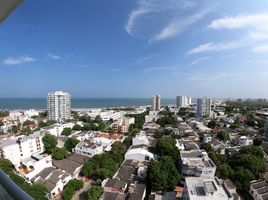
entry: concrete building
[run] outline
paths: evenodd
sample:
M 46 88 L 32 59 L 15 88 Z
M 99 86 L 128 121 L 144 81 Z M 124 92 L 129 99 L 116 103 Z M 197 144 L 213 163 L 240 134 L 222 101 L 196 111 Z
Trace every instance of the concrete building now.
M 139 132 L 141 133 L 136 134 L 136 135 L 132 140 L 132 144 L 133 146 L 142 145 L 149 145 L 149 141 L 147 136 L 144 131 Z
M 239 144 L 238 145 L 242 147 L 253 144 L 253 140 L 251 139 L 249 139 L 245 136 L 241 136 L 239 139 Z
M 176 104 L 178 108 L 185 107 L 189 106 L 191 103 L 191 97 L 183 96 L 177 96 L 176 99 Z
M 71 97 L 69 93 L 60 91 L 55 91 L 57 92 L 52 92 L 48 93 L 47 100 L 47 106 L 48 118 L 52 120 L 55 120 L 61 123 L 62 122 L 63 122 L 71 117 Z
M 234 197 L 227 187 L 224 182 L 215 177 L 208 178 L 200 177 L 186 177 L 185 180 L 185 185 L 183 197 L 184 200 L 234 200 Z
M 47 188 L 50 194 L 50 197 L 55 197 L 62 191 L 64 187 L 72 178 L 72 177 L 70 174 L 63 171 L 59 169 L 57 169 L 53 167 L 48 167 L 44 169 L 32 179 L 32 181 L 43 185 Z
M 268 199 L 268 182 L 267 184 L 266 180 L 259 180 L 257 181 L 253 181 L 250 185 L 249 193 L 250 193 L 254 200 L 263 200 Z
M 4 139 L 0 141 L 0 154 L 1 158 L 4 158 L 10 160 L 15 167 L 18 168 L 20 167 L 20 162 L 24 159 L 29 158 L 34 154 L 39 154 L 44 152 L 44 146 L 42 140 L 43 135 L 38 132 L 36 132 L 28 136 L 23 136 L 11 138 Z
M 152 97 L 152 110 L 155 111 L 160 111 L 161 105 L 161 99 L 160 95 L 156 95 Z
M 21 165 L 19 169 L 19 172 L 29 183 L 31 179 L 43 170 L 48 167 L 52 167 L 52 159 L 51 155 L 43 154 L 40 155 L 38 154 L 34 155 L 33 155 L 29 158 L 24 159 L 21 161 Z
M 216 170 L 216 166 L 214 162 L 209 158 L 207 153 L 203 150 L 193 150 L 189 151 L 180 151 L 180 165 L 181 173 L 183 177 L 189 176 L 202 177 L 214 177 Z
M 126 152 L 125 156 L 125 160 L 136 160 L 141 162 L 145 161 L 149 161 L 154 159 L 154 154 L 148 151 L 149 150 L 145 147 L 147 146 L 140 145 L 139 146 L 135 146 L 131 148 Z
M 74 153 L 90 157 L 96 156 L 95 155 L 103 153 L 103 149 L 102 145 L 98 144 L 88 141 L 82 141 L 80 142 L 79 142 L 73 150 Z
M 196 114 L 200 117 L 204 117 L 203 116 L 207 117 L 211 117 L 211 107 L 212 103 L 211 99 L 205 98 L 200 98 L 198 99 L 197 100 L 197 110 Z

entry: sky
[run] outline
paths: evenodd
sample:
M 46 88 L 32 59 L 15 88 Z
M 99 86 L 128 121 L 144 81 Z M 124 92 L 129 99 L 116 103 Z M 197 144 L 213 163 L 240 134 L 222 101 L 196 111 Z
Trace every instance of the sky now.
M 194 97 L 231 98 L 268 98 L 268 0 L 222 0 L 218 1 L 214 0 L 115 0 L 111 1 L 103 0 L 45 0 L 25 0 L 0 26 L 0 98 L 15 97 L 23 98 L 32 97 L 46 97 L 48 92 L 59 90 L 68 91 L 73 97 L 108 98 L 148 98 L 155 94 L 159 94 L 164 98 L 174 98 L 179 95 L 186 95 Z

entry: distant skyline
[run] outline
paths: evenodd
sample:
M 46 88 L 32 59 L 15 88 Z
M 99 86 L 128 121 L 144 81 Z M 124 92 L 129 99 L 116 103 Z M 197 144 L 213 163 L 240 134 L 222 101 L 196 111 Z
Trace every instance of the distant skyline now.
M 60 0 L 54 1 L 50 0 L 42 1 L 27 0 L 18 7 L 0 26 L 0 98 L 45 98 L 48 92 L 60 90 L 69 92 L 75 98 L 150 98 L 156 94 L 160 94 L 162 98 L 174 98 L 180 95 L 196 97 L 227 98 L 268 98 L 268 0 L 255 1 L 251 0 L 222 1 L 204 0 L 143 0 L 133 1 L 117 0 L 113 1 L 95 0 L 90 1 L 74 0 L 66 1 Z

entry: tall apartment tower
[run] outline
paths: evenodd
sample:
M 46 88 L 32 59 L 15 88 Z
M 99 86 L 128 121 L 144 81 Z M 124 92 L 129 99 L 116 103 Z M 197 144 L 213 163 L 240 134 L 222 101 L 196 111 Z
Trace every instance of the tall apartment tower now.
M 60 91 L 55 91 L 57 92 L 52 92 L 48 93 L 47 102 L 47 106 L 48 118 L 52 120 L 55 120 L 61 123 L 62 122 L 63 122 L 71 117 L 71 101 L 70 97 L 71 97 L 69 93 Z
M 177 96 L 176 99 L 176 104 L 178 108 L 182 107 L 186 107 L 190 105 L 191 103 L 191 97 L 183 96 Z
M 156 95 L 152 97 L 152 110 L 155 111 L 160 111 L 161 104 L 161 100 L 160 95 Z
M 211 107 L 212 103 L 211 99 L 205 98 L 201 98 L 197 99 L 197 110 L 196 114 L 201 117 L 203 116 L 210 117 L 211 115 Z

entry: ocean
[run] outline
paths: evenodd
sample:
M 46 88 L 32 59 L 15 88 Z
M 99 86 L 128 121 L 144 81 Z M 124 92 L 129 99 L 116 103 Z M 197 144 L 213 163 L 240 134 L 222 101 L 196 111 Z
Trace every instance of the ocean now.
M 151 103 L 151 99 L 141 98 L 135 98 L 137 99 L 131 98 L 72 98 L 71 101 L 71 107 L 74 108 L 106 108 L 110 107 L 131 106 L 137 106 L 150 105 Z M 44 98 L 0 98 L 0 109 L 3 110 L 29 109 L 46 109 L 46 99 Z M 175 104 L 175 99 L 161 99 L 161 104 L 164 105 Z

